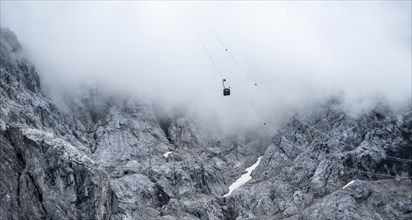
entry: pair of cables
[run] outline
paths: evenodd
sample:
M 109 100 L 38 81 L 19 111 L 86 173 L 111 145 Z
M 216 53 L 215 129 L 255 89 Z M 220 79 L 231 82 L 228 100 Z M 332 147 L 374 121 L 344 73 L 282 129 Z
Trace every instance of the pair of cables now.
M 220 43 L 224 50 L 241 71 L 249 80 L 253 85 L 261 91 L 263 95 L 264 95 L 275 105 L 281 107 L 281 109 L 293 118 L 306 127 L 311 130 L 321 135 L 321 139 L 326 137 L 335 130 L 332 130 L 328 132 L 324 132 L 318 129 L 314 126 L 311 126 L 302 119 L 298 117 L 281 104 L 280 102 L 276 101 L 264 87 L 256 81 L 253 78 L 249 72 L 243 67 L 235 56 L 231 52 L 226 46 L 225 44 L 219 36 L 215 31 L 213 31 L 214 35 Z M 220 77 L 224 80 L 224 76 L 217 65 L 199 34 L 197 33 L 198 38 L 201 43 L 204 50 L 217 72 Z M 390 178 L 398 178 L 398 176 L 395 176 L 377 173 L 372 172 L 364 171 L 346 166 L 343 165 L 344 168 L 351 170 L 355 170 L 361 173 L 378 176 Z M 272 126 L 259 114 L 255 110 L 255 112 L 263 122 L 264 126 L 266 126 L 275 133 L 276 129 Z M 390 156 L 384 157 L 387 159 L 399 161 L 406 163 L 411 163 L 412 160 Z M 402 178 L 412 179 L 412 177 L 399 177 Z M 333 137 L 333 136 L 328 139 Z

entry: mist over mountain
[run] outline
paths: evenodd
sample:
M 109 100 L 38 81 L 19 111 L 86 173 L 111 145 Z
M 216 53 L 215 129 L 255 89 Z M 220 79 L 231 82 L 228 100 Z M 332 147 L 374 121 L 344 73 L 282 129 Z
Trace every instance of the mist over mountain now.
M 324 101 L 332 96 L 342 97 L 345 106 L 355 112 L 365 110 L 378 99 L 385 99 L 397 106 L 411 106 L 411 40 L 410 1 L 399 2 L 361 2 L 357 3 L 325 2 L 314 3 L 260 2 L 151 2 L 2 2 L 1 25 L 16 32 L 28 55 L 38 69 L 44 86 L 53 100 L 58 101 L 66 94 L 77 90 L 82 85 L 91 85 L 149 100 L 156 99 L 175 105 L 182 106 L 205 121 L 215 119 L 213 123 L 223 130 L 229 131 L 245 124 L 252 126 L 261 125 L 260 115 L 275 126 L 286 116 L 277 104 L 292 110 L 306 109 L 307 105 Z M 227 82 L 235 98 L 227 99 L 221 96 L 221 77 L 217 73 L 202 47 L 197 35 L 201 37 Z M 276 104 L 259 91 L 224 50 L 214 33 L 216 32 L 225 45 L 254 80 L 267 90 Z M 238 123 L 241 116 L 248 123 Z
M 329 219 L 412 219 L 412 169 L 411 2 L 112 2 L 7 2 L 1 1 L 0 58 L 0 219 Z M 222 78 L 231 89 L 231 96 L 222 96 Z

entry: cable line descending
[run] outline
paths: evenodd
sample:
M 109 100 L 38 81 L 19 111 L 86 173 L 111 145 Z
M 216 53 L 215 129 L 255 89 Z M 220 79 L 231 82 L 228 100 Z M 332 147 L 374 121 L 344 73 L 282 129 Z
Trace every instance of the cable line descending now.
M 294 114 L 290 112 L 279 102 L 272 98 L 272 96 L 259 84 L 252 77 L 245 69 L 230 51 L 226 46 L 217 33 L 213 30 L 213 32 L 217 39 L 220 43 L 229 56 L 239 68 L 241 72 L 245 74 L 253 84 L 255 86 L 271 101 L 272 101 L 274 105 L 278 105 L 285 112 L 291 116 L 302 124 L 306 126 L 311 130 L 315 131 L 322 135 L 325 135 L 325 133 L 313 127 L 312 127 Z
M 249 79 L 264 95 L 268 97 L 270 101 L 275 102 L 282 108 L 282 110 L 289 114 L 294 119 L 295 119 L 308 128 L 308 130 L 312 130 L 322 135 L 321 139 L 325 138 L 328 135 L 334 130 L 327 132 L 323 132 L 313 126 L 311 126 L 307 123 L 302 120 L 292 113 L 287 110 L 287 109 L 274 99 L 270 95 L 263 87 L 259 85 L 243 67 L 234 56 L 230 52 L 224 43 L 220 38 L 215 31 L 213 31 L 216 37 L 224 49 L 230 57 L 237 65 L 239 68 Z M 201 43 L 203 48 L 220 76 L 223 78 L 223 74 L 220 71 L 217 65 L 208 51 L 204 43 L 198 33 L 196 33 Z M 358 172 L 372 174 L 377 176 L 390 177 L 396 177 L 393 176 L 376 173 L 366 171 L 362 171 L 358 169 L 344 166 L 345 168 L 353 170 L 357 170 Z M 389 159 L 396 160 L 404 162 L 412 162 L 412 160 L 390 156 L 387 156 L 384 158 Z M 262 120 L 264 125 L 273 131 L 276 132 L 274 128 L 267 123 L 263 119 L 260 115 L 256 113 Z M 227 80 L 223 79 L 222 82 L 225 89 L 224 82 Z M 327 138 L 329 139 L 335 136 L 333 136 Z M 336 147 L 334 149 L 340 151 Z
M 225 84 L 226 80 L 223 75 L 213 58 L 207 49 L 207 48 L 200 35 L 196 30 L 196 34 L 198 39 L 202 45 L 203 50 L 204 50 L 212 64 L 216 70 L 220 77 L 223 77 L 222 82 L 224 90 L 223 91 L 223 95 L 226 96 L 230 95 L 230 87 L 228 88 L 226 88 Z M 259 114 L 253 109 L 258 116 L 263 122 L 263 125 L 268 126 L 273 132 L 277 132 L 276 131 L 270 124 L 266 122 L 260 114 Z M 220 41 L 223 46 L 224 46 L 223 42 L 221 41 Z
M 228 54 L 232 59 L 238 66 L 247 77 L 252 81 L 255 86 L 257 86 L 257 82 L 253 80 L 253 79 L 237 60 L 231 53 L 227 48 L 223 41 L 220 38 L 217 33 L 213 30 L 213 32 L 216 37 L 222 46 Z
M 223 90 L 223 96 L 230 96 L 230 87 L 227 88 L 225 85 L 226 80 L 223 75 L 219 68 L 218 67 L 216 63 L 207 49 L 205 44 L 200 36 L 198 32 L 197 31 L 197 36 L 202 45 L 202 47 L 209 58 L 211 62 L 215 68 L 217 72 L 221 77 L 222 78 Z
M 224 43 L 215 31 L 213 31 L 216 37 L 220 43 L 232 60 L 236 63 L 239 68 L 250 80 L 269 100 L 273 102 L 274 105 L 278 105 L 282 110 L 288 114 L 294 119 L 295 119 L 299 122 L 305 126 L 310 130 L 316 131 L 318 133 L 322 135 L 322 138 L 329 134 L 331 132 L 325 133 L 323 132 L 318 129 L 315 128 L 315 126 L 310 126 L 310 125 L 299 118 L 294 114 L 290 112 L 280 103 L 274 99 L 272 97 L 260 84 L 258 85 L 257 81 L 253 80 L 253 79 L 250 74 L 246 71 L 240 63 L 228 49 Z
M 253 84 L 256 87 L 271 101 L 276 105 L 276 103 L 288 114 L 305 126 L 310 130 L 314 131 L 320 134 L 322 139 L 328 135 L 334 130 L 324 133 L 326 132 L 321 131 L 314 126 L 310 126 L 310 125 L 299 118 L 294 114 L 290 112 L 279 102 L 272 98 L 272 96 L 259 84 L 252 77 L 245 69 L 236 58 L 230 51 L 226 46 L 223 41 L 219 36 L 214 30 L 212 30 L 217 39 L 220 43 L 224 49 L 225 51 L 234 62 L 239 68 L 243 74 L 245 74 L 247 77 Z M 359 172 L 371 174 L 378 176 L 391 177 L 396 177 L 394 176 L 386 175 L 382 174 L 364 171 L 354 168 L 343 166 L 348 169 L 356 170 Z M 405 162 L 412 162 L 412 160 L 390 156 L 386 156 L 387 159 L 391 159 L 400 161 Z M 334 148 L 338 151 L 340 149 Z M 411 177 L 407 177 L 407 178 L 412 179 Z M 328 139 L 335 137 L 333 136 Z M 266 123 L 263 124 L 266 125 Z M 271 128 L 274 130 L 272 127 Z
M 200 36 L 198 32 L 196 32 L 196 34 L 199 40 L 202 45 L 203 50 L 204 50 L 208 57 L 211 62 L 216 70 L 220 77 L 225 80 L 223 75 L 222 73 L 215 62 L 211 55 L 207 49 L 205 44 Z

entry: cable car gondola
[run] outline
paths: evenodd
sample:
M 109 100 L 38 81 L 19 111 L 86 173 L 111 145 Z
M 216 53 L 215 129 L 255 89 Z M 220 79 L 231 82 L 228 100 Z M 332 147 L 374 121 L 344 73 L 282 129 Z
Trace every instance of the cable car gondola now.
M 224 79 L 222 80 L 223 88 L 223 96 L 230 96 L 230 87 L 226 88 L 225 85 L 226 79 Z

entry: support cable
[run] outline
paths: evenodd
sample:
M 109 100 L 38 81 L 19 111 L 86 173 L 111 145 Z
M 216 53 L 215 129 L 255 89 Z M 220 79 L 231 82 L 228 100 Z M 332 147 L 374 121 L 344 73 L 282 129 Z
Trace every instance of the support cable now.
M 290 112 L 279 102 L 274 99 L 273 98 L 264 88 L 264 87 L 257 83 L 252 77 L 245 69 L 236 58 L 230 51 L 226 46 L 223 41 L 219 36 L 214 30 L 212 30 L 218 40 L 225 51 L 234 62 L 239 68 L 247 77 L 253 84 L 256 87 L 274 104 L 280 105 L 278 106 L 284 111 L 288 114 L 294 119 L 295 119 L 305 126 L 310 130 L 314 131 L 322 135 L 322 139 L 331 133 L 334 130 L 324 133 L 326 132 L 321 131 L 314 126 L 310 126 L 310 125 L 299 118 L 294 114 Z M 412 160 L 401 158 L 390 156 L 384 156 L 388 159 L 391 159 L 406 162 L 412 162 Z M 333 136 L 328 139 L 335 137 Z

